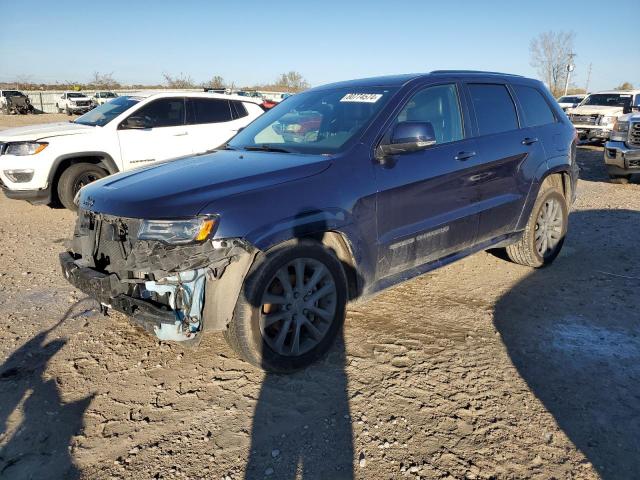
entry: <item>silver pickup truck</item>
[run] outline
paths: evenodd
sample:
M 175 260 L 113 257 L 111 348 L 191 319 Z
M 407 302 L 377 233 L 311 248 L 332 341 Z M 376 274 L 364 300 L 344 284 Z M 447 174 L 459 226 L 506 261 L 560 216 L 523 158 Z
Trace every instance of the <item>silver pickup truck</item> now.
M 604 155 L 604 159 L 611 181 L 615 183 L 627 183 L 633 174 L 640 174 L 640 112 L 633 112 L 618 117 L 617 121 L 611 133 L 609 141 L 605 143 Z

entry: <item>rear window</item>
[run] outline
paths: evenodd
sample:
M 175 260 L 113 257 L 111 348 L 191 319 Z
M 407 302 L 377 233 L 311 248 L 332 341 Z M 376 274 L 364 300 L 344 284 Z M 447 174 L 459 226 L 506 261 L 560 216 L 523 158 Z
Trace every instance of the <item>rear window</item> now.
M 242 118 L 248 116 L 248 113 L 246 107 L 245 107 L 243 102 L 235 101 L 230 101 L 230 102 L 234 116 L 234 119 L 237 119 Z
M 189 117 L 191 124 L 206 124 L 226 122 L 230 121 L 233 119 L 229 100 L 200 98 L 190 98 L 189 100 L 191 111 Z
M 531 87 L 516 85 L 512 86 L 522 106 L 524 113 L 526 125 L 530 127 L 549 124 L 555 122 L 555 116 L 541 93 L 536 89 Z
M 469 84 L 469 88 L 471 95 L 479 130 L 479 135 L 487 135 L 510 131 L 518 128 L 518 121 L 514 103 L 505 85 L 497 84 Z

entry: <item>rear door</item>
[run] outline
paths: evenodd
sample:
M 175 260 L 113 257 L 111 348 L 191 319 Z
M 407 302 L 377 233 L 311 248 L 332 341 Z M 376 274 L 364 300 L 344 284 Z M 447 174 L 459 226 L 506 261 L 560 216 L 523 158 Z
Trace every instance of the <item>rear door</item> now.
M 463 120 L 464 105 L 461 101 L 458 84 L 452 83 L 427 86 L 414 93 L 403 106 L 387 130 L 386 137 L 396 124 L 403 121 L 430 122 L 434 128 L 437 143 L 429 149 L 388 157 L 383 164 L 376 165 L 378 233 L 378 277 L 389 276 L 434 260 L 471 246 L 475 240 L 478 223 L 478 217 L 476 207 L 477 195 L 471 179 L 475 171 L 476 140 L 470 137 Z
M 124 169 L 136 168 L 154 162 L 190 155 L 193 151 L 185 122 L 185 103 L 184 96 L 154 99 L 131 113 L 118 127 L 118 136 Z M 146 128 L 127 128 L 127 120 L 131 117 L 136 117 L 144 121 Z
M 242 118 L 247 116 L 246 109 L 242 106 L 242 102 L 231 101 L 226 99 L 192 97 L 187 99 L 188 125 L 189 134 L 193 145 L 194 153 L 201 153 L 222 146 L 238 132 L 247 122 Z
M 507 84 L 492 80 L 486 82 L 476 81 L 466 83 L 474 119 L 477 138 L 480 166 L 474 177 L 474 184 L 479 195 L 480 221 L 478 232 L 478 242 L 487 241 L 511 232 L 515 226 L 522 211 L 525 200 L 529 191 L 530 183 L 527 179 L 528 175 L 523 170 L 523 165 L 544 161 L 545 157 L 541 142 L 534 131 L 521 128 L 522 120 L 518 116 L 513 93 Z

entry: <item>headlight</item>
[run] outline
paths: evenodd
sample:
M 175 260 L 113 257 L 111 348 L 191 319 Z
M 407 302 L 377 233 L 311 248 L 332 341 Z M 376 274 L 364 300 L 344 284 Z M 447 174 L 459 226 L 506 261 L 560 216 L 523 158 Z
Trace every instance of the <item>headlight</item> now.
M 138 239 L 143 240 L 155 240 L 171 244 L 183 244 L 198 241 L 203 241 L 207 239 L 213 231 L 216 224 L 216 218 L 206 217 L 199 217 L 197 218 L 182 220 L 144 220 L 141 224 L 138 233 Z
M 627 139 L 629 128 L 629 122 L 625 121 L 616 122 L 610 135 L 610 140 L 615 141 L 626 141 Z
M 616 120 L 617 117 L 613 116 L 604 116 L 600 118 L 599 124 L 602 125 L 606 125 L 613 124 Z
M 39 153 L 47 147 L 49 143 L 43 142 L 15 142 L 11 143 L 7 143 L 4 154 L 9 155 L 24 156 L 29 155 L 33 155 Z

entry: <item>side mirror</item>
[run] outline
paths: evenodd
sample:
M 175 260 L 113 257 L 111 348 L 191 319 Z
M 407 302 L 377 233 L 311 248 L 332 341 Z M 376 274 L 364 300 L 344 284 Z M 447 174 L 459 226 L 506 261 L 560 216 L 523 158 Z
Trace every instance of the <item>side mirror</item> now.
M 623 112 L 621 113 L 626 114 L 631 113 L 633 111 L 633 107 L 630 105 L 624 105 L 623 108 Z
M 121 129 L 148 129 L 153 127 L 146 117 L 138 116 L 131 116 L 124 120 L 121 124 Z
M 393 155 L 414 152 L 426 149 L 436 144 L 436 140 L 433 125 L 429 122 L 400 122 L 394 128 L 391 135 L 390 143 L 380 145 L 379 149 L 382 156 Z

